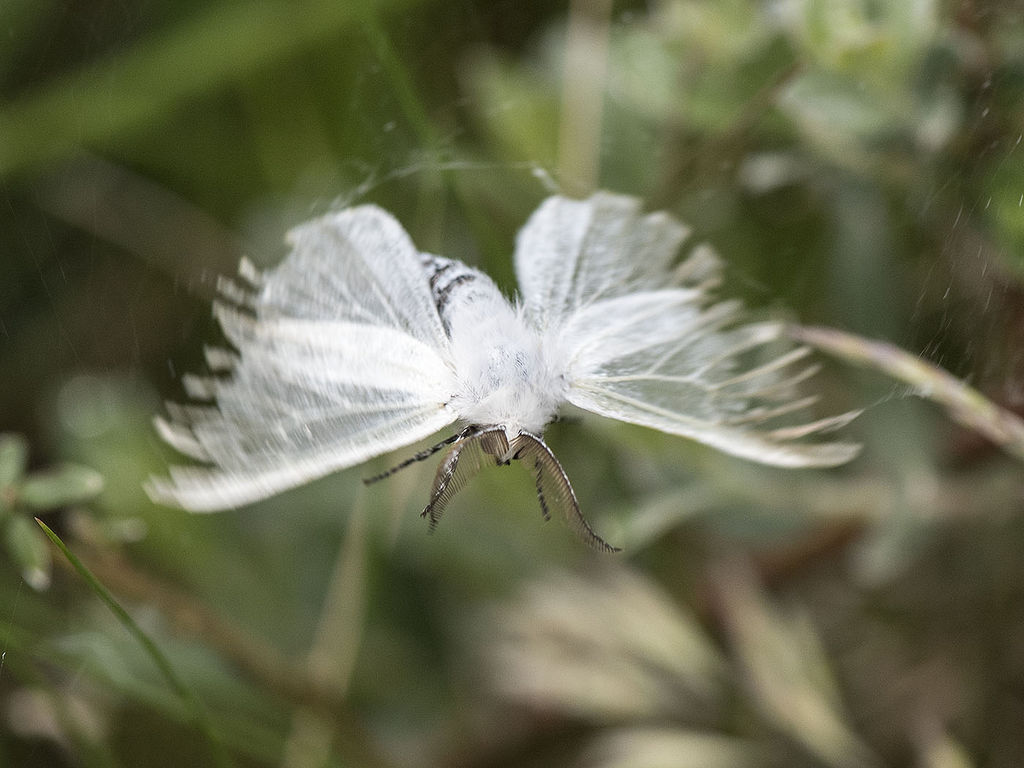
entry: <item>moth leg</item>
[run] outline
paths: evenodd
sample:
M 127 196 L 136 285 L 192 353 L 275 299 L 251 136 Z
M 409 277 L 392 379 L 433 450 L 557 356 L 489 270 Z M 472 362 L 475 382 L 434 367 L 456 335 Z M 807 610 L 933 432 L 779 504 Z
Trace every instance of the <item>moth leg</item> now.
M 581 417 L 576 415 L 569 415 L 555 414 L 550 423 L 578 424 L 582 422 Z
M 468 435 L 475 427 L 470 427 L 445 439 L 430 447 L 420 451 L 414 455 L 404 460 L 400 463 L 378 474 L 361 480 L 366 486 L 387 478 L 410 465 L 426 459 L 432 456 L 445 447 Z

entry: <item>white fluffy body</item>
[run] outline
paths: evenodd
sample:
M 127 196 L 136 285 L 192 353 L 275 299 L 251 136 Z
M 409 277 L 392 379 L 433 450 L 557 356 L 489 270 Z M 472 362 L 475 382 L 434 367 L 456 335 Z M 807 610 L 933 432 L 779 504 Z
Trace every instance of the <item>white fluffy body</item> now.
M 475 296 L 471 301 L 460 302 L 451 308 L 450 334 L 453 360 L 458 386 L 448 405 L 467 424 L 503 426 L 510 440 L 524 430 L 539 434 L 554 417 L 563 403 L 568 389 L 564 364 L 555 348 L 527 323 L 523 309 L 513 306 L 491 282 L 492 294 Z
M 304 223 L 289 234 L 292 251 L 279 266 L 261 275 L 244 262 L 239 284 L 225 282 L 216 314 L 234 350 L 209 350 L 210 376 L 186 378 L 188 394 L 206 404 L 169 407 L 170 419 L 156 422 L 164 439 L 207 466 L 172 467 L 170 479 L 153 479 L 147 488 L 154 499 L 196 511 L 211 511 L 248 503 L 422 439 L 453 423 L 503 428 L 511 446 L 520 432 L 539 435 L 565 401 L 594 413 L 688 437 L 746 459 L 786 467 L 829 466 L 848 461 L 858 448 L 846 442 L 809 442 L 805 438 L 843 426 L 855 413 L 809 421 L 800 418 L 814 399 L 799 396 L 797 388 L 817 370 L 804 362 L 809 350 L 788 344 L 780 323 L 745 323 L 739 303 L 711 301 L 721 265 L 706 247 L 697 246 L 680 264 L 675 263 L 688 229 L 664 213 L 643 214 L 635 198 L 599 192 L 587 200 L 546 199 L 518 234 L 514 259 L 520 295 L 510 302 L 486 275 L 457 261 L 420 253 L 395 219 L 374 205 L 360 206 Z

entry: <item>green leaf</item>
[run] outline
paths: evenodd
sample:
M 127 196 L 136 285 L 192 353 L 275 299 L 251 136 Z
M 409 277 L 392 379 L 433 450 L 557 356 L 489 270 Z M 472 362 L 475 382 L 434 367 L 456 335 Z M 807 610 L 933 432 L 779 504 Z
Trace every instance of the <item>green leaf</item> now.
M 1019 281 L 1024 274 L 1024 173 L 1019 162 L 998 162 L 989 177 L 986 185 L 988 194 L 984 201 L 985 214 L 997 238 L 1004 247 L 997 250 L 999 256 Z
M 19 434 L 9 433 L 0 433 L 0 489 L 10 486 L 20 478 L 26 468 L 28 449 L 27 441 Z
M 732 645 L 744 673 L 747 690 L 765 718 L 794 739 L 823 764 L 837 768 L 877 768 L 881 763 L 871 749 L 853 730 L 851 720 L 844 708 L 823 644 L 806 613 L 785 609 L 772 603 L 742 561 L 731 561 L 721 565 L 718 577 L 721 591 L 723 614 Z
M 20 485 L 19 498 L 26 506 L 36 510 L 47 510 L 87 501 L 96 496 L 103 488 L 103 477 L 96 471 L 84 466 L 71 464 L 31 475 Z
M 621 567 L 592 578 L 552 574 L 527 586 L 518 599 L 498 605 L 484 620 L 494 629 L 484 641 L 484 658 L 500 673 L 493 678 L 499 695 L 513 701 L 525 701 L 597 723 L 631 718 L 645 720 L 717 711 L 722 701 L 727 665 L 694 616 L 643 575 Z
M 610 728 L 602 730 L 586 751 L 583 763 L 594 768 L 649 768 L 653 766 L 672 766 L 676 768 L 746 768 L 765 764 L 768 759 L 765 748 L 753 742 L 711 732 L 659 726 Z
M 804 131 L 813 136 L 823 135 L 844 141 L 859 141 L 892 129 L 900 124 L 901 117 L 888 111 L 875 92 L 865 91 L 855 80 L 821 72 L 812 72 L 794 79 L 785 90 L 781 103 L 783 107 L 797 122 Z
M 940 733 L 932 735 L 929 743 L 925 746 L 921 764 L 926 768 L 973 768 L 974 764 L 970 756 L 962 746 L 944 733 Z
M 10 555 L 20 569 L 24 580 L 35 590 L 45 590 L 50 584 L 52 568 L 50 550 L 43 536 L 27 517 L 18 515 L 11 518 L 5 528 L 5 544 Z

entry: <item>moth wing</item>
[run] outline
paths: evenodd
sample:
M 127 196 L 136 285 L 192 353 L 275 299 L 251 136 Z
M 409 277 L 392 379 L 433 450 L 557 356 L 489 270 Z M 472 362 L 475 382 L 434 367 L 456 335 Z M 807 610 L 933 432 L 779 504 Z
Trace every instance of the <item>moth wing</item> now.
M 857 454 L 860 446 L 845 442 L 805 442 L 805 438 L 830 432 L 854 419 L 856 411 L 814 421 L 805 416 L 815 399 L 800 396 L 799 385 L 817 372 L 817 365 L 807 363 L 809 348 L 787 344 L 782 323 L 743 323 L 738 301 L 707 305 L 702 290 L 679 288 L 637 293 L 597 302 L 575 313 L 566 323 L 562 336 L 569 361 L 569 401 L 579 407 L 604 416 L 691 438 L 727 453 L 766 464 L 789 467 L 832 466 L 846 462 Z
M 597 301 L 639 290 L 647 290 L 664 286 L 669 278 L 669 268 L 690 230 L 666 213 L 641 214 L 639 199 L 599 191 L 586 200 L 575 200 L 560 196 L 550 197 L 539 206 L 518 234 L 514 260 L 519 288 L 528 319 L 541 331 L 555 328 L 574 312 Z M 705 263 L 714 271 L 718 265 Z
M 169 406 L 170 419 L 156 421 L 161 435 L 178 450 L 211 466 L 172 467 L 170 479 L 153 479 L 146 488 L 155 500 L 195 511 L 213 511 L 252 502 L 428 436 L 457 418 L 446 405 L 454 386 L 448 343 L 414 246 L 395 220 L 379 209 L 365 205 L 302 225 L 289 234 L 293 249 L 280 266 L 261 276 L 243 262 L 242 277 L 256 287 L 251 293 L 230 282 L 223 286 L 224 294 L 243 309 L 221 302 L 214 311 L 234 351 L 209 350 L 210 369 L 227 370 L 228 376 L 186 377 L 188 394 L 207 403 L 189 406 Z
M 256 310 L 260 318 L 272 315 L 322 321 L 336 320 L 396 329 L 438 350 L 447 350 L 448 339 L 425 276 L 422 257 L 399 222 L 387 212 L 375 206 L 363 205 L 327 215 L 295 227 L 285 237 L 293 249 L 282 263 L 262 277 Z

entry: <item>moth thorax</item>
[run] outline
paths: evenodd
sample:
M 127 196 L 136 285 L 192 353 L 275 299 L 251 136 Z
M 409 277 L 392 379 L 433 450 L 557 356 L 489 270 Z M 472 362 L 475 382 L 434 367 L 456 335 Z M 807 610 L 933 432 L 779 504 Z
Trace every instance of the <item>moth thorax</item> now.
M 501 425 L 513 437 L 521 431 L 538 432 L 554 417 L 563 394 L 549 370 L 537 339 L 522 328 L 518 319 L 514 315 L 503 323 L 488 326 L 487 322 L 466 328 L 472 336 L 478 331 L 480 335 L 460 347 L 463 416 L 472 423 Z
M 521 313 L 508 301 L 489 277 L 456 261 L 425 254 L 423 260 L 436 306 L 450 338 L 460 390 L 453 403 L 462 418 L 471 423 L 506 427 L 511 437 L 521 430 L 539 432 L 554 417 L 562 393 L 553 387 L 539 336 L 525 321 Z

